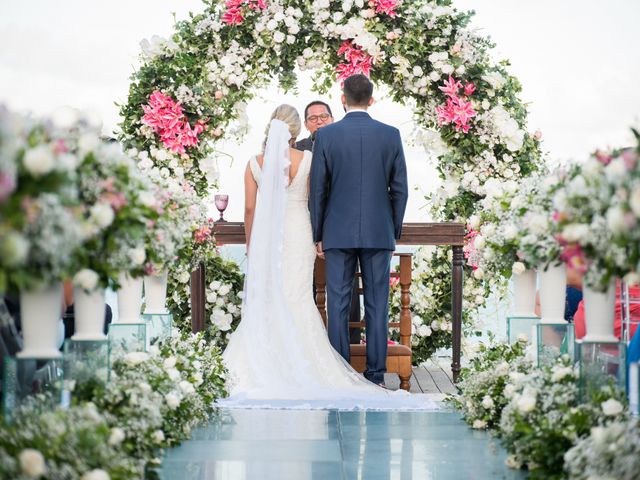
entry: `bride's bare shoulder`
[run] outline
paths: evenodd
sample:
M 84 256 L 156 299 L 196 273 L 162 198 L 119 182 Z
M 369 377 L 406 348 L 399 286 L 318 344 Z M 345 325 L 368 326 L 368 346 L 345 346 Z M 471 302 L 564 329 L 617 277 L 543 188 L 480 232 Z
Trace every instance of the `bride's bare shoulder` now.
M 294 148 L 289 148 L 290 158 L 295 161 L 298 161 L 302 159 L 304 155 L 304 152 Z

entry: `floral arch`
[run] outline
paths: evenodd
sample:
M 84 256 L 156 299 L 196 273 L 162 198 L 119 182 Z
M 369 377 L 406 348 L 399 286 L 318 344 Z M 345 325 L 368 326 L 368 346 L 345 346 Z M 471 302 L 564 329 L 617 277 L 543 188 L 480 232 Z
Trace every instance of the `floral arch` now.
M 243 106 L 260 89 L 277 79 L 282 90 L 295 90 L 298 70 L 314 70 L 314 90 L 325 93 L 334 83 L 354 73 L 365 73 L 377 84 L 387 85 L 392 99 L 415 111 L 416 138 L 435 158 L 444 186 L 429 197 L 434 218 L 443 221 L 474 221 L 475 211 L 487 192 L 515 182 L 541 168 L 540 137 L 526 132 L 526 109 L 518 96 L 521 88 L 518 80 L 507 72 L 508 62 L 494 62 L 489 54 L 493 44 L 467 27 L 474 13 L 457 11 L 450 0 L 217 0 L 206 0 L 204 11 L 176 24 L 174 33 L 170 39 L 156 38 L 142 43 L 142 66 L 133 74 L 127 103 L 121 106 L 122 118 L 120 140 L 136 155 L 142 169 L 155 169 L 160 175 L 187 180 L 202 197 L 216 181 L 212 155 L 218 141 L 233 134 L 231 122 L 243 115 Z M 413 292 L 416 361 L 424 360 L 438 347 L 448 345 L 450 339 L 448 258 L 446 252 L 421 250 L 415 258 L 417 277 Z M 483 304 L 490 287 L 481 270 L 469 275 L 465 287 L 465 322 L 470 329 L 472 313 Z

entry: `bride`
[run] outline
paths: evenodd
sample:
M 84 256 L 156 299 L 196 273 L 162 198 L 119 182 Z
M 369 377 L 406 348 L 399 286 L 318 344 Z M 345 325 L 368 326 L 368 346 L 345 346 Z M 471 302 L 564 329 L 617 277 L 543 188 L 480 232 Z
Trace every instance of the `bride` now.
M 230 374 L 230 397 L 219 401 L 220 406 L 250 408 L 412 409 L 433 409 L 435 405 L 423 395 L 410 395 L 403 391 L 393 392 L 371 383 L 358 373 L 332 348 L 312 295 L 313 270 L 316 256 L 308 207 L 309 178 L 312 156 L 310 151 L 302 152 L 291 148 L 302 128 L 300 118 L 295 107 L 281 104 L 273 113 L 266 132 L 263 154 L 251 158 L 245 171 L 245 225 L 248 257 L 242 319 L 223 355 Z

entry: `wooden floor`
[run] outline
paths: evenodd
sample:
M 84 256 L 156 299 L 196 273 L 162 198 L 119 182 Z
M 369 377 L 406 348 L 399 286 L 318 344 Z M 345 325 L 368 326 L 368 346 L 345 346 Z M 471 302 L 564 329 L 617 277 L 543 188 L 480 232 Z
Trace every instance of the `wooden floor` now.
M 413 368 L 413 374 L 411 380 L 411 393 L 448 394 L 456 393 L 456 388 L 453 383 L 451 369 L 451 358 L 438 358 L 430 360 L 419 366 Z M 400 381 L 397 374 L 385 374 L 385 383 L 387 388 L 394 390 L 398 389 Z

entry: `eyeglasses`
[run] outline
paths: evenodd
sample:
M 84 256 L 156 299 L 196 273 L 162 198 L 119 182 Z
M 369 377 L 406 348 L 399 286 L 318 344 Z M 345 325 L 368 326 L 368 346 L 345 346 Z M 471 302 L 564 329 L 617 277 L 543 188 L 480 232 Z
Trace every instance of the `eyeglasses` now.
M 330 118 L 331 118 L 331 115 L 327 113 L 324 113 L 319 115 L 315 115 L 307 117 L 307 121 L 312 123 L 316 123 L 320 120 L 325 121 Z

